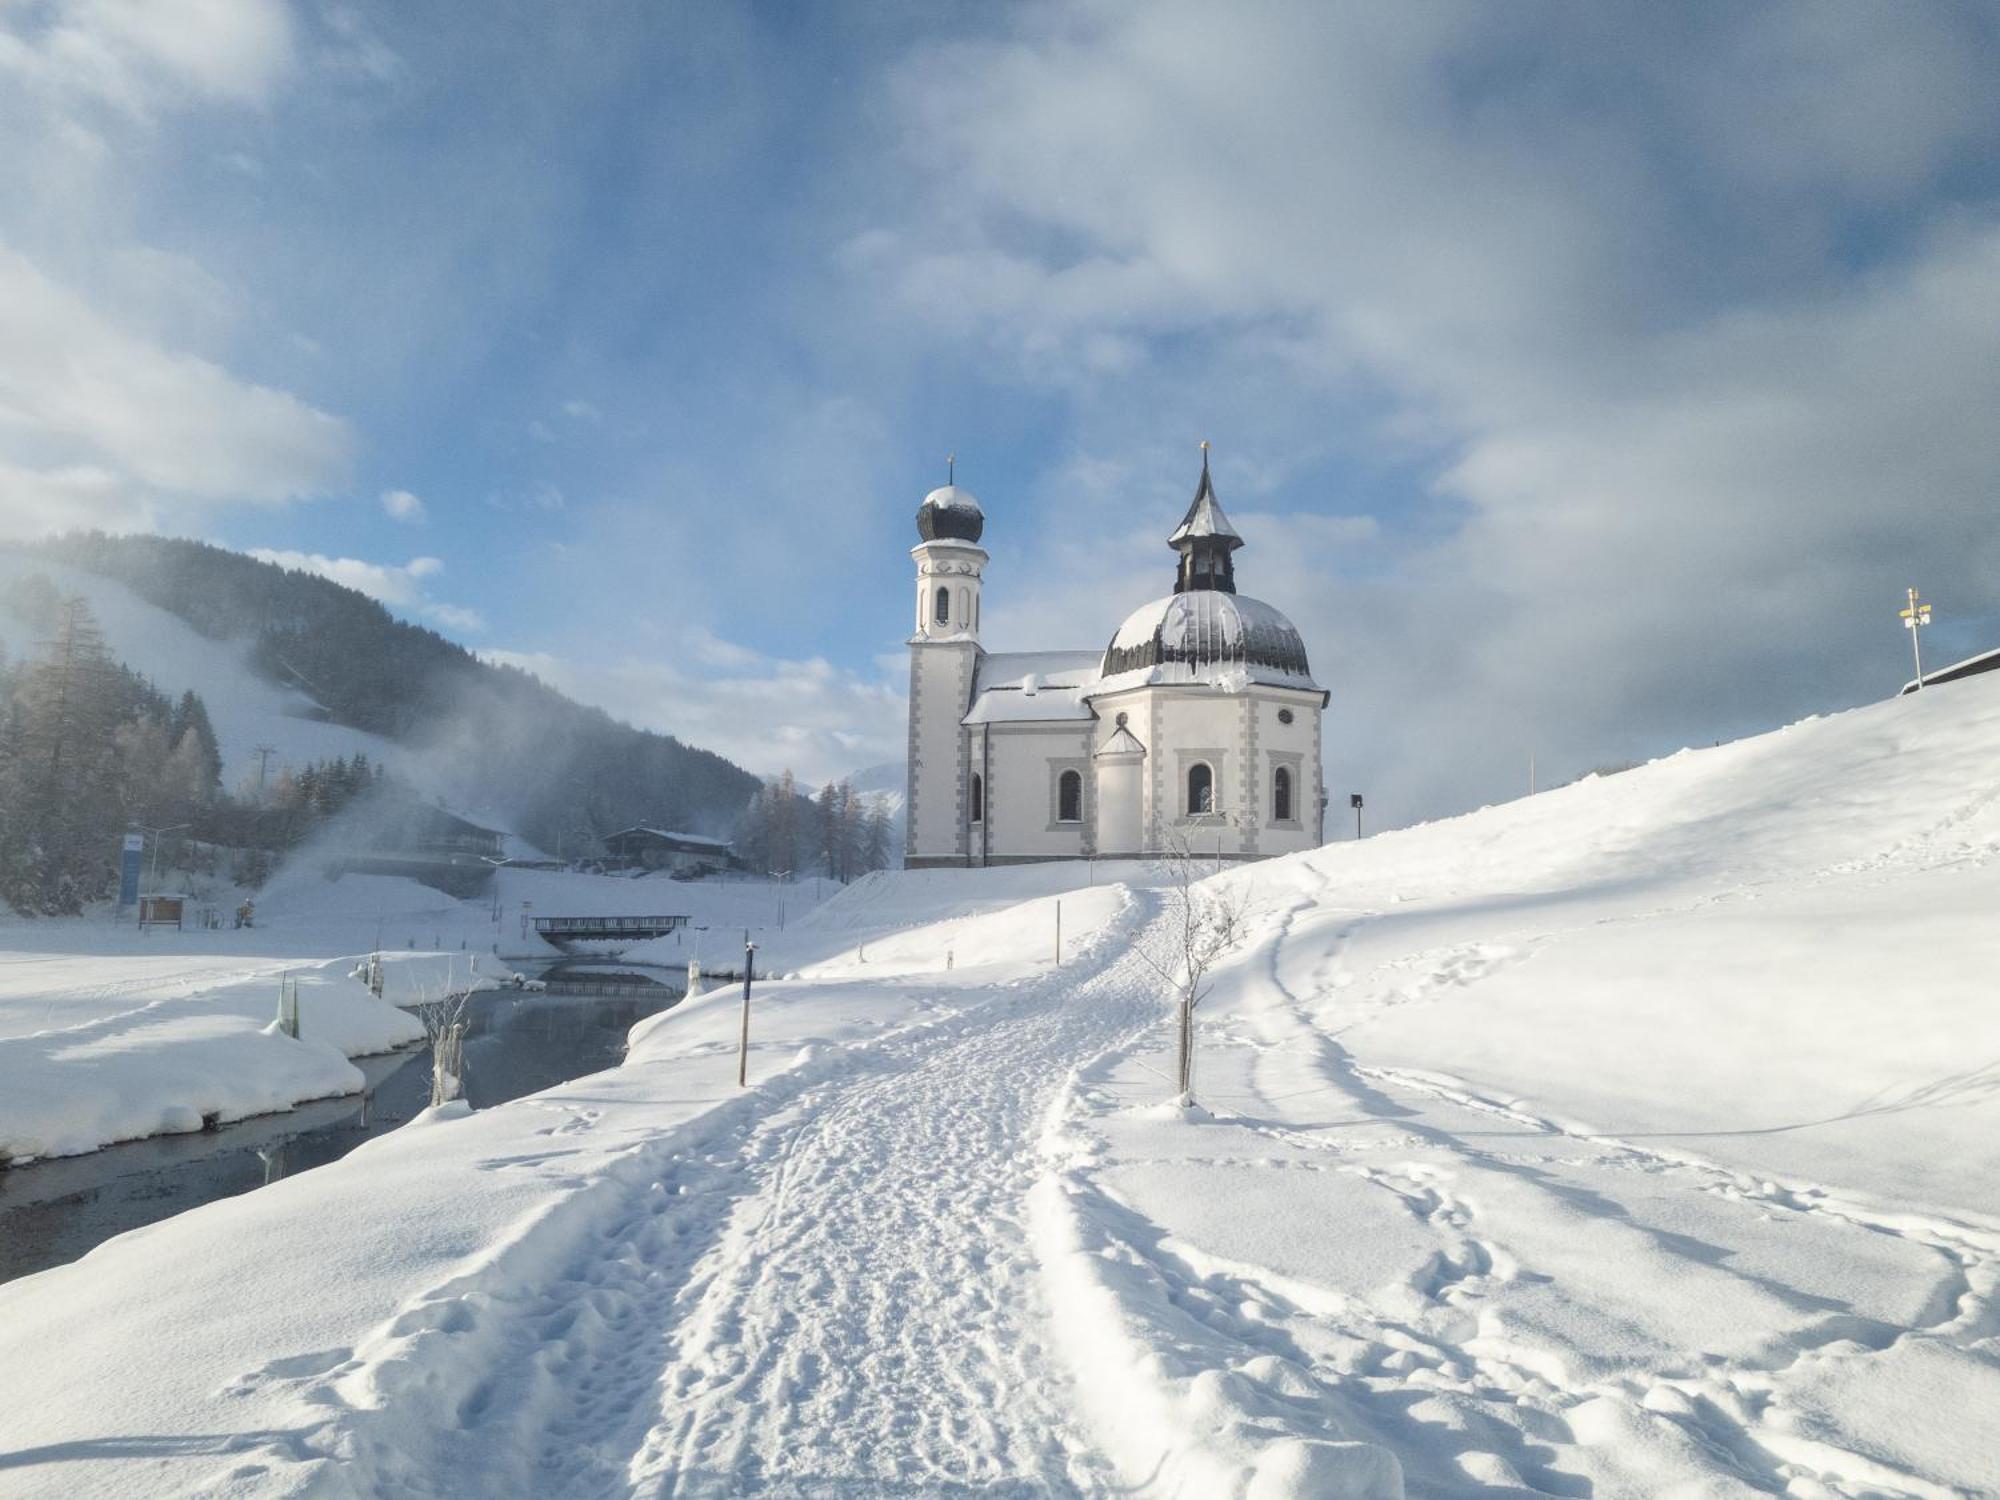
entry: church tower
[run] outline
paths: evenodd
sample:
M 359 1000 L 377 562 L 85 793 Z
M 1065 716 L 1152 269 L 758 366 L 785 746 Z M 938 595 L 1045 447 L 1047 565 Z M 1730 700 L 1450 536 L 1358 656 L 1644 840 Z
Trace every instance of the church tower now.
M 969 828 L 982 821 L 985 787 L 970 773 L 962 720 L 971 702 L 981 649 L 978 642 L 982 573 L 989 556 L 978 544 L 983 531 L 983 511 L 971 493 L 950 482 L 926 496 L 915 518 L 920 541 L 910 552 L 916 563 L 915 630 L 909 641 L 910 665 L 906 863 L 962 863 L 970 848 Z

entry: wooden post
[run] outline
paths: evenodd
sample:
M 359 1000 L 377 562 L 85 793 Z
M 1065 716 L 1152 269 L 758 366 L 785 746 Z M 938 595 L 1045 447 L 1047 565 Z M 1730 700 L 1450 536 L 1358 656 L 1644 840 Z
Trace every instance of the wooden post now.
M 1059 968 L 1061 963 L 1062 941 L 1061 903 L 1059 897 L 1055 903 L 1055 943 L 1054 960 L 1055 966 Z
M 743 987 L 738 1079 L 739 1088 L 747 1086 L 747 1053 L 749 1034 L 750 1006 L 755 944 L 749 941 L 746 934 L 744 957 Z

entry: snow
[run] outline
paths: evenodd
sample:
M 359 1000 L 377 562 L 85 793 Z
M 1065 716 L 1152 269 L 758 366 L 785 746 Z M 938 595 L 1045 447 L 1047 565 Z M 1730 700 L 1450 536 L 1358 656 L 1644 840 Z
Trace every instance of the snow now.
M 1425 1497 L 1495 1494 L 1849 1497 L 1993 1494 L 2000 1377 L 2000 1015 L 1990 997 L 2000 845 L 2000 680 L 1988 676 L 1428 826 L 1224 872 L 1201 889 L 1244 894 L 1250 929 L 1201 1011 L 1196 1110 L 1167 1109 L 1168 1011 L 1138 948 L 1171 920 L 1171 897 L 1145 867 L 1064 865 L 879 874 L 763 928 L 747 1087 L 734 1086 L 741 988 L 727 984 L 635 1027 L 625 1065 L 492 1111 L 441 1113 L 325 1167 L 111 1241 L 80 1262 L 0 1287 L 0 1403 L 10 1495 L 964 1493 Z
M 930 507 L 959 509 L 983 515 L 980 505 L 971 492 L 954 485 L 948 485 L 931 491 L 926 495 L 923 504 Z
M 207 638 L 176 616 L 145 601 L 117 581 L 0 546 L 0 587 L 33 574 L 42 574 L 62 593 L 86 597 L 112 656 L 150 680 L 163 694 L 175 698 L 190 688 L 200 696 L 210 716 L 223 760 L 223 784 L 232 789 L 257 776 L 260 744 L 274 747 L 268 774 L 316 761 L 365 754 L 371 761 L 403 767 L 415 756 L 378 735 L 302 715 L 316 708 L 299 690 L 273 685 L 250 668 L 248 643 Z M 0 635 L 22 645 L 21 622 L 0 608 Z
M 983 653 L 977 664 L 972 704 L 961 722 L 970 725 L 991 723 L 1090 720 L 1095 716 L 1086 699 L 1096 686 L 1102 659 L 1099 652 L 1046 652 Z
M 689 930 L 656 943 L 656 961 L 682 969 L 691 956 L 740 954 L 740 935 L 807 913 L 834 883 L 694 882 L 508 870 L 499 877 L 499 925 L 487 900 L 462 902 L 402 877 L 351 875 L 331 882 L 311 868 L 281 874 L 258 898 L 256 928 L 144 932 L 106 919 L 0 923 L 0 1155 L 20 1161 L 82 1153 L 124 1140 L 194 1130 L 361 1089 L 364 1075 L 348 1060 L 421 1042 L 423 1026 L 401 1007 L 452 990 L 491 988 L 511 976 L 510 959 L 553 958 L 558 950 L 523 932 L 517 915 L 687 915 Z M 301 1037 L 283 1036 L 274 1025 L 280 984 L 287 979 L 298 985 Z M 384 997 L 377 999 L 353 972 L 378 947 L 384 962 Z

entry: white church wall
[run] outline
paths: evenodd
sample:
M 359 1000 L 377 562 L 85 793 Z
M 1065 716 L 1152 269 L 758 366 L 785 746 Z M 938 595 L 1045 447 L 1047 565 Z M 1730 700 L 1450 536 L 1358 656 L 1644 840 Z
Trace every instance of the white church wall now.
M 1252 698 L 1259 798 L 1257 852 L 1264 856 L 1289 853 L 1317 846 L 1319 825 L 1321 705 L 1317 694 L 1264 689 Z M 1292 817 L 1280 822 L 1274 814 L 1274 771 L 1282 765 L 1292 774 Z M 1281 721 L 1285 712 L 1292 718 L 1289 725 Z
M 965 828 L 967 777 L 962 751 L 964 735 L 959 723 L 970 696 L 976 651 L 969 642 L 919 645 L 911 650 L 910 714 L 906 862 L 917 865 L 928 861 L 961 862 L 966 851 Z
M 1116 730 L 1119 712 L 1148 751 L 1138 781 L 1145 846 L 1148 852 L 1162 848 L 1170 831 L 1185 836 L 1197 850 L 1238 858 L 1293 852 L 1316 846 L 1320 702 L 1316 693 L 1259 687 L 1228 693 L 1204 685 L 1141 687 L 1094 700 L 1100 714 L 1095 743 L 1101 747 Z M 1204 815 L 1187 811 L 1188 772 L 1198 762 L 1210 766 L 1215 810 Z M 1293 772 L 1293 817 L 1281 824 L 1273 817 L 1271 772 L 1281 764 Z M 1291 712 L 1290 725 L 1278 719 L 1280 708 Z
M 988 858 L 1071 858 L 1085 853 L 1086 832 L 1092 825 L 1094 793 L 1090 771 L 1093 725 L 1088 721 L 1072 721 L 1056 725 L 1002 724 L 972 731 L 973 755 L 979 757 L 981 736 L 990 733 L 990 747 L 985 753 L 990 762 Z M 1065 768 L 1082 772 L 1083 818 L 1066 824 L 1057 819 L 1057 777 Z

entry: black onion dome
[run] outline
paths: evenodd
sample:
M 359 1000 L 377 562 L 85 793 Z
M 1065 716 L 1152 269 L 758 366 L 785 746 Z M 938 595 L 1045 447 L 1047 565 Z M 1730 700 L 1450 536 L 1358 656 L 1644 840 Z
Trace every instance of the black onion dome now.
M 983 512 L 976 498 L 969 491 L 948 484 L 927 495 L 916 516 L 917 529 L 923 541 L 956 540 L 978 543 L 983 531 Z
M 1219 590 L 1200 589 L 1166 596 L 1135 610 L 1119 627 L 1105 653 L 1102 670 L 1105 677 L 1172 664 L 1184 664 L 1193 680 L 1210 680 L 1235 668 L 1257 676 L 1275 675 L 1310 682 L 1310 670 L 1302 637 L 1283 612 L 1260 600 Z

